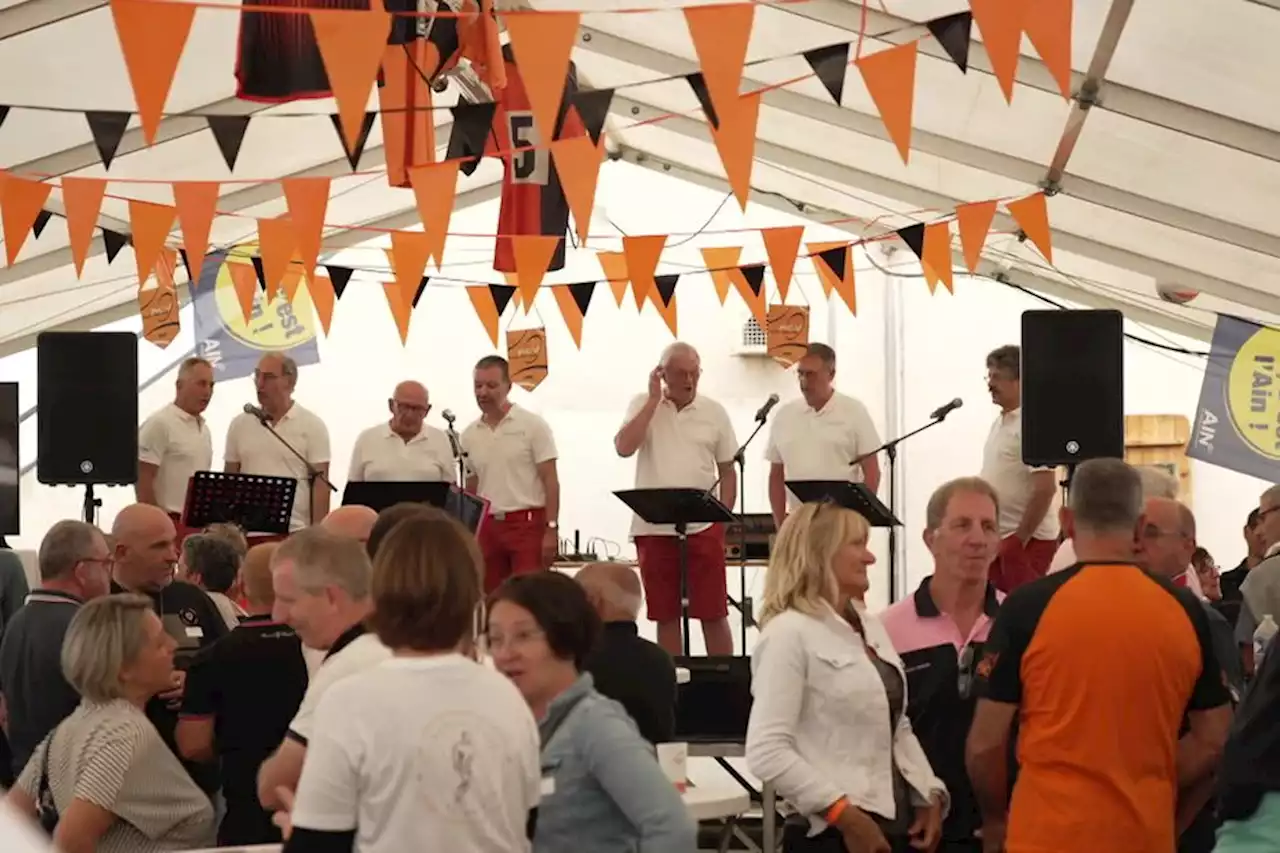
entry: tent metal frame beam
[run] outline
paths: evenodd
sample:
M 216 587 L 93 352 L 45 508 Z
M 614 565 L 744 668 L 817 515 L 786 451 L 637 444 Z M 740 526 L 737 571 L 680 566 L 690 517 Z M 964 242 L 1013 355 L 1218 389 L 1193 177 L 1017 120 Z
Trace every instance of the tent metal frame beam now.
M 107 6 L 106 0 L 25 0 L 0 11 L 0 42 Z
M 1056 191 L 1076 199 L 1147 220 L 1166 227 L 1193 232 L 1253 252 L 1280 258 L 1280 235 L 1264 232 L 1071 174 L 1066 172 L 1057 183 Z M 1035 186 L 1045 186 L 1045 165 L 916 128 L 912 132 L 912 147 L 917 151 L 997 176 Z M 784 89 L 771 89 L 761 98 L 766 106 L 878 140 L 889 141 L 879 116 L 826 102 Z M 699 70 L 694 61 L 598 30 L 585 27 L 581 29 L 578 50 L 652 70 L 658 75 L 675 77 Z M 744 76 L 744 88 L 762 90 L 772 84 Z M 772 7 L 785 11 L 821 4 L 823 0 L 813 0 L 805 5 Z

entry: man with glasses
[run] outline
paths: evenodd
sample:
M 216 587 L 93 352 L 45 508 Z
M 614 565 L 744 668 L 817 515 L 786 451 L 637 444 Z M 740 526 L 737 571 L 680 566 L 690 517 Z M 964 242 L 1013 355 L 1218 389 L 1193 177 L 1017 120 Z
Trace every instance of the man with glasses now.
M 1240 586 L 1242 602 L 1236 624 L 1236 640 L 1244 653 L 1246 674 L 1252 676 L 1254 667 L 1253 640 L 1255 631 L 1267 615 L 1280 622 L 1280 484 L 1267 489 L 1260 498 L 1258 512 L 1259 535 L 1264 548 L 1264 560 L 1249 571 Z
M 347 482 L 382 481 L 410 481 L 451 482 L 456 479 L 456 468 L 449 438 L 445 432 L 424 422 L 431 409 L 427 390 L 420 382 L 404 381 L 397 385 L 388 403 L 391 419 L 360 432 L 353 449 Z
M 988 581 L 988 569 L 1000 546 L 997 497 L 992 486 L 980 478 L 968 477 L 945 482 L 931 496 L 927 505 L 924 539 L 934 560 L 934 570 L 911 596 L 896 603 L 881 615 L 881 621 L 901 658 L 907 677 L 908 717 L 934 772 L 946 783 L 951 800 L 938 853 L 982 853 L 981 840 L 976 836 L 982 822 L 964 764 L 964 742 L 974 711 L 972 692 L 974 669 L 1003 598 Z

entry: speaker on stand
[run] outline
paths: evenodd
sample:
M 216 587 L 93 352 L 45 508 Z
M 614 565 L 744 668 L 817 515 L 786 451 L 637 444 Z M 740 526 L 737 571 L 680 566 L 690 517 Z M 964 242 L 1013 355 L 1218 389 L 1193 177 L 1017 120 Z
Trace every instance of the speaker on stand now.
M 127 332 L 42 332 L 37 338 L 37 479 L 41 484 L 84 486 L 83 518 L 87 523 L 95 523 L 101 501 L 93 492 L 96 485 L 134 485 L 137 481 L 138 378 L 137 335 Z

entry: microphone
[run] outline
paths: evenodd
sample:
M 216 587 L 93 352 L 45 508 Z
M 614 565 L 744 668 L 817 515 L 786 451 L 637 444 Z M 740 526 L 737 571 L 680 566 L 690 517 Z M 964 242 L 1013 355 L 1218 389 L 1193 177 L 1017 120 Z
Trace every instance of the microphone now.
M 963 401 L 959 397 L 936 409 L 930 415 L 931 419 L 937 421 L 943 420 L 949 413 L 963 406 Z
M 246 403 L 243 407 L 243 412 L 253 416 L 265 425 L 268 421 L 268 417 L 264 410 L 261 407 Z
M 442 411 L 442 416 L 445 421 L 451 426 L 455 423 L 456 417 L 449 408 Z
M 759 422 L 765 421 L 773 408 L 779 403 L 780 399 L 778 394 L 775 393 L 770 395 L 766 401 L 757 412 L 754 419 Z

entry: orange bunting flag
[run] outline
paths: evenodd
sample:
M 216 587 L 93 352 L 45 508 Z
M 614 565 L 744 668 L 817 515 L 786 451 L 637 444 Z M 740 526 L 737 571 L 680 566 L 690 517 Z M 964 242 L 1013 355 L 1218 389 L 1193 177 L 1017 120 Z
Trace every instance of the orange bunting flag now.
M 586 307 L 589 303 L 596 284 L 590 282 L 571 285 L 559 285 L 551 288 L 568 331 L 577 348 L 581 350 L 583 325 Z
M 642 308 L 645 300 L 655 289 L 655 275 L 667 237 L 666 235 L 623 236 L 623 253 L 626 263 L 626 267 L 637 309 Z
M 465 288 L 477 317 L 480 321 L 495 348 L 498 346 L 498 339 L 500 316 L 491 290 L 489 285 L 480 285 Z
M 1034 0 L 1026 9 L 1025 32 L 1057 84 L 1064 98 L 1070 99 L 1072 94 L 1072 46 L 1073 0 Z
M 60 182 L 64 212 L 67 222 L 69 242 L 77 277 L 82 275 L 89 248 L 96 230 L 107 183 L 103 179 L 63 177 Z
M 738 98 L 750 39 L 753 28 L 755 5 L 747 3 L 728 5 L 711 5 L 683 8 L 686 24 L 698 58 L 701 72 L 712 105 L 722 123 L 726 113 Z
M 388 182 L 392 187 L 410 187 L 409 167 L 430 165 L 435 162 L 436 156 L 433 91 L 418 69 L 437 68 L 440 64 L 439 50 L 427 39 L 415 38 L 410 43 L 387 45 L 382 64 L 382 85 L 378 87 L 379 109 Z
M 804 231 L 803 225 L 762 229 L 761 234 L 774 278 L 778 289 L 780 302 L 785 303 L 792 280 L 795 265 Z
M 981 256 L 997 207 L 997 201 L 991 200 L 960 205 L 956 209 L 957 224 L 967 269 L 972 273 L 976 273 L 981 260 Z
M 815 242 L 805 244 L 806 251 L 813 264 L 814 270 L 818 277 L 823 290 L 824 296 L 829 297 L 838 282 L 837 278 L 825 263 L 820 262 L 819 255 L 823 252 L 837 248 L 847 244 L 842 242 Z
M 171 290 L 176 289 L 175 277 L 178 259 L 176 250 L 166 247 L 161 252 L 156 264 L 154 272 L 159 286 Z
M 581 15 L 575 11 L 528 11 L 503 14 L 515 63 L 519 70 L 541 145 L 546 146 L 554 140 L 570 63 L 570 55 L 577 37 Z
M 507 331 L 507 355 L 511 382 L 529 392 L 534 391 L 548 375 L 548 358 L 545 328 L 527 328 Z
M 412 306 L 411 298 L 407 297 L 397 282 L 383 282 L 384 293 L 403 345 L 407 343 Z
M 742 96 L 724 108 L 717 107 L 719 127 L 708 125 L 729 184 L 742 210 L 746 210 L 750 193 L 761 98 L 761 93 L 754 92 Z
M 915 79 L 918 56 L 918 41 L 911 41 L 873 54 L 865 55 L 855 60 L 867 89 L 876 106 L 890 140 L 896 145 L 904 163 L 908 163 L 912 133 Z
M 532 309 L 536 295 L 541 285 L 551 261 L 562 238 L 551 235 L 521 235 L 513 237 L 512 242 L 518 290 L 526 314 Z
M 621 308 L 629 282 L 627 263 L 625 254 L 621 252 L 597 252 L 596 256 L 615 299 L 617 305 Z M 637 298 L 638 306 L 641 300 Z
M 1007 101 L 1011 104 L 1021 50 L 1021 41 L 1030 0 L 969 0 L 974 22 L 978 28 L 994 74 Z M 1045 0 L 1033 0 L 1039 4 Z
M 438 269 L 444 263 L 444 250 L 455 198 L 460 164 L 460 160 L 449 160 L 439 163 L 412 167 L 407 172 L 414 192 L 420 220 L 423 226 L 423 232 L 428 238 L 428 259 L 434 259 Z
M 585 134 L 551 142 L 550 150 L 565 197 L 573 216 L 580 245 L 585 247 L 588 241 L 591 217 L 593 210 L 600 168 L 606 153 L 603 136 L 598 144 L 592 142 L 590 136 Z
M 138 287 L 144 286 L 149 279 L 176 219 L 176 211 L 174 207 L 129 199 L 128 204 L 131 235 L 138 275 Z
M 673 337 L 678 337 L 678 327 L 677 296 L 674 289 L 680 276 L 674 275 L 655 276 L 655 287 L 650 296 L 651 301 L 671 333 Z
M 309 11 L 318 46 L 338 110 L 340 127 L 348 151 L 357 151 L 370 95 L 381 67 L 391 23 L 391 16 L 383 10 L 313 10 Z
M 52 188 L 51 184 L 8 175 L 0 184 L 0 217 L 2 217 L 3 235 L 8 265 L 13 265 L 33 226 L 49 197 Z
M 825 243 L 809 243 L 806 247 L 809 252 L 814 267 L 828 296 L 833 291 L 844 301 L 851 313 L 856 316 L 857 305 L 855 279 L 853 264 L 854 248 L 847 242 L 827 242 Z
M 328 276 L 322 275 L 312 275 L 308 280 L 306 285 L 319 322 L 326 337 L 329 335 L 336 298 L 332 282 Z
M 766 330 L 766 353 L 786 369 L 805 356 L 809 342 L 809 308 L 805 306 L 794 306 L 777 305 L 769 307 Z
M 1043 192 L 1038 192 L 1024 198 L 1004 203 L 1006 208 L 1028 240 L 1034 244 L 1048 263 L 1052 264 L 1051 230 L 1049 223 L 1046 198 Z
M 293 261 L 285 273 L 281 281 L 281 288 L 286 300 L 292 305 L 296 295 L 299 291 L 303 276 L 300 259 L 295 255 Z
M 734 278 L 741 279 L 741 274 L 738 268 L 742 247 L 738 246 L 710 247 L 700 249 L 708 273 L 712 279 L 720 304 L 724 305 L 731 287 L 742 291 L 746 286 L 745 280 L 739 282 Z
M 416 294 L 425 274 L 431 240 L 421 231 L 391 231 L 391 247 L 387 252 L 394 278 L 399 285 L 406 300 L 411 302 Z
M 301 264 L 301 272 L 310 278 L 317 266 L 323 237 L 324 224 L 331 184 L 330 177 L 296 177 L 283 179 L 281 183 L 295 237 L 295 241 Z
M 220 189 L 218 182 L 193 181 L 172 183 L 177 219 L 181 232 L 190 274 L 197 281 L 202 271 L 205 257 L 208 251 L 212 223 L 215 216 Z
M 143 0 L 111 0 L 110 6 L 126 67 L 134 93 L 143 134 L 148 145 L 154 144 L 166 102 L 193 23 L 196 5 L 184 3 L 156 3 Z
M 761 329 L 765 329 L 767 322 L 767 304 L 766 293 L 763 285 L 764 279 L 764 264 L 753 264 L 741 266 L 730 276 L 732 281 Z
M 940 222 L 933 222 L 926 225 L 924 231 L 921 265 L 925 279 L 931 293 L 935 292 L 937 283 L 941 282 L 949 292 L 954 293 L 951 247 L 950 222 L 945 220 Z
M 180 330 L 180 321 L 178 296 L 172 287 L 156 286 L 138 289 L 139 310 L 142 323 L 143 337 L 149 342 L 164 350 L 174 340 Z
M 257 275 L 251 262 L 247 259 L 227 260 L 224 265 L 231 279 L 237 300 L 242 310 L 243 318 L 246 325 L 250 324 L 258 291 Z
M 275 299 L 280 285 L 286 273 L 290 268 L 290 263 L 295 254 L 296 242 L 292 222 L 286 217 L 258 220 L 258 253 L 262 263 L 262 270 L 267 302 Z

